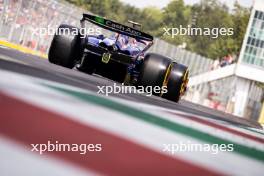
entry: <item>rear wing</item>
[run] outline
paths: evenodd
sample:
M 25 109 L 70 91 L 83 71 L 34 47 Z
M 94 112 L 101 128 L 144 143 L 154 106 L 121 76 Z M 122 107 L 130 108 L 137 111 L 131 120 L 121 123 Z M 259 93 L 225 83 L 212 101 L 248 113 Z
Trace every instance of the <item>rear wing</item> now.
M 83 14 L 83 19 L 82 17 L 81 22 L 85 21 L 86 20 L 105 29 L 113 31 L 124 35 L 132 37 L 138 39 L 148 41 L 153 41 L 153 36 L 150 35 L 135 29 L 118 23 L 112 21 L 99 16 L 96 16 L 88 14 Z

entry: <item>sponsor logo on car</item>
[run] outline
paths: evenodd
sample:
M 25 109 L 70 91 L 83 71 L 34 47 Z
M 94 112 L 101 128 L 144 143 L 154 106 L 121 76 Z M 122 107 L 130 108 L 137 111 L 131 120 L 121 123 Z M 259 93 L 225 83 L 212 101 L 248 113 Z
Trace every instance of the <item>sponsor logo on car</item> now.
M 108 20 L 105 22 L 105 25 L 110 26 L 110 27 L 118 29 L 132 34 L 137 36 L 141 36 L 141 32 L 134 30 L 132 28 L 124 26 L 125 25 L 118 24 Z

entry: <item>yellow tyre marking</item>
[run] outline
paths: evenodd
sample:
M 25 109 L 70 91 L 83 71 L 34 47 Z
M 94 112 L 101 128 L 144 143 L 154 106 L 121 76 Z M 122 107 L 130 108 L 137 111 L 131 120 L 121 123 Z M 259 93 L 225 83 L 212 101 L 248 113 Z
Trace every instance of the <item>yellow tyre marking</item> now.
M 172 62 L 168 67 L 166 71 L 166 72 L 163 82 L 162 86 L 167 86 L 169 78 L 169 75 L 171 71 L 172 67 Z M 164 95 L 163 94 L 161 90 L 160 96 Z
M 189 70 L 187 69 L 184 74 L 183 81 L 181 85 L 180 93 L 181 97 L 185 92 L 185 90 L 187 86 L 189 79 L 188 80 Z

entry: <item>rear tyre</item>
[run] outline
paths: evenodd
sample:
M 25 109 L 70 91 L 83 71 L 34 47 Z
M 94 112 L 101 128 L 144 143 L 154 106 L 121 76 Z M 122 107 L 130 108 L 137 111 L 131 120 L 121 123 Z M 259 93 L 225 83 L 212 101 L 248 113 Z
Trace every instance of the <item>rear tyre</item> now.
M 179 101 L 181 97 L 185 92 L 187 87 L 188 79 L 188 73 L 189 75 L 188 69 L 187 67 L 181 64 L 176 63 L 172 63 L 171 68 L 171 70 L 168 76 L 167 84 L 167 88 L 168 92 L 164 94 L 163 95 L 164 98 L 177 102 Z
M 138 82 L 137 85 L 146 87 L 147 86 L 152 86 L 153 89 L 156 86 L 162 87 L 165 77 L 167 70 L 171 62 L 170 59 L 161 55 L 152 53 L 150 53 L 145 56 L 144 61 L 140 69 L 140 73 L 138 78 Z M 154 95 L 160 95 L 157 93 L 153 92 Z
M 52 40 L 48 55 L 49 62 L 69 68 L 73 68 L 75 64 L 75 61 L 80 60 L 81 58 L 82 51 L 81 46 L 81 42 L 79 32 L 76 27 L 68 25 L 63 24 L 61 25 L 60 25 L 57 31 L 57 34 L 55 34 L 53 40 Z M 75 34 L 77 33 L 78 35 Z

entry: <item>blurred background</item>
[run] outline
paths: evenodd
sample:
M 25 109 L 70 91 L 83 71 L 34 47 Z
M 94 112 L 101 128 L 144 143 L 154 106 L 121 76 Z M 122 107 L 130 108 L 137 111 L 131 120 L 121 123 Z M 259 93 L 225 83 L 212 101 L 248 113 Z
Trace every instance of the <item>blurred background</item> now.
M 189 66 L 191 76 L 190 78 L 188 91 L 184 98 L 189 101 L 205 106 L 246 118 L 264 123 L 263 96 L 264 98 L 264 0 L 258 0 L 229 1 L 221 0 L 176 0 L 154 1 L 134 0 L 133 2 L 126 0 L 67 0 L 63 1 L 57 0 L 0 0 L 0 40 L 6 41 L 20 45 L 47 54 L 53 36 L 36 35 L 32 32 L 37 28 L 57 28 L 59 24 L 66 23 L 71 25 L 78 26 L 83 12 L 91 13 L 106 17 L 125 24 L 127 20 L 132 20 L 143 24 L 143 31 L 147 32 L 155 36 L 155 43 L 149 52 L 156 52 L 167 56 L 178 62 L 182 63 Z M 205 28 L 234 28 L 234 35 L 230 36 L 220 36 L 215 39 L 209 36 L 188 36 L 188 35 L 172 37 L 163 35 L 164 32 L 163 27 L 172 28 L 176 28 L 180 26 L 187 27 L 187 26 Z

